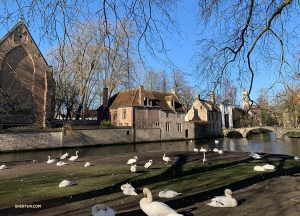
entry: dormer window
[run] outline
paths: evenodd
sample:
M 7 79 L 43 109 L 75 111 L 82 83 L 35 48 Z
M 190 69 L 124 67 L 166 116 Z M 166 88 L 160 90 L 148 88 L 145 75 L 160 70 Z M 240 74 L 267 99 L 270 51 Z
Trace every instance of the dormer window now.
M 147 106 L 148 104 L 147 103 L 147 99 L 148 98 L 144 97 L 144 104 L 142 105 Z
M 174 101 L 172 97 L 171 102 L 171 106 L 174 107 Z

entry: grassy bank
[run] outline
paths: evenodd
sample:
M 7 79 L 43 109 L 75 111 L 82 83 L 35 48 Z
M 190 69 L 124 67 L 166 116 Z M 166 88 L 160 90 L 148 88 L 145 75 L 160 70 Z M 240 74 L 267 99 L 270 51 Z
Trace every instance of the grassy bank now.
M 267 155 L 261 160 L 255 160 L 248 157 L 246 153 L 239 153 L 227 152 L 224 157 L 212 152 L 207 154 L 208 162 L 202 164 L 202 155 L 188 152 L 173 152 L 171 156 L 177 163 L 165 164 L 161 158 L 161 153 L 139 153 L 138 171 L 135 175 L 130 173 L 129 166 L 125 162 L 134 155 L 129 154 L 91 158 L 82 158 L 76 162 L 69 162 L 68 166 L 58 167 L 54 164 L 46 164 L 46 162 L 11 164 L 8 170 L 0 170 L 1 179 L 0 184 L 0 212 L 38 212 L 38 209 L 15 209 L 14 205 L 25 204 L 41 204 L 43 210 L 66 206 L 71 203 L 76 204 L 83 214 L 90 212 L 91 206 L 97 203 L 106 203 L 111 206 L 121 215 L 131 215 L 125 213 L 139 211 L 139 201 L 142 197 L 141 190 L 146 186 L 152 191 L 155 200 L 165 201 L 157 196 L 158 192 L 167 188 L 182 193 L 179 197 L 172 200 L 167 200 L 168 204 L 184 211 L 200 201 L 208 200 L 228 186 L 234 191 L 265 180 L 280 176 L 289 175 L 299 172 L 299 162 L 288 156 Z M 131 183 L 136 189 L 140 196 L 125 196 L 119 187 L 125 183 Z M 252 170 L 255 165 L 263 165 L 267 163 L 275 165 L 276 169 L 263 172 L 256 172 Z M 64 179 L 76 182 L 75 186 L 64 188 L 58 188 L 59 183 Z M 151 170 L 146 170 L 143 166 L 150 158 L 154 160 Z M 86 168 L 82 165 L 88 160 L 96 166 Z

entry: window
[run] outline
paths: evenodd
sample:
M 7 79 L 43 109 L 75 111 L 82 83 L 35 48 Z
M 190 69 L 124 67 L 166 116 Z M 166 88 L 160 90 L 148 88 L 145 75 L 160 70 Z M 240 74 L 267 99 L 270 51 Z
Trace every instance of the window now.
M 182 130 L 182 124 L 181 123 L 177 123 L 177 128 L 180 133 Z
M 122 109 L 122 119 L 126 119 L 126 109 Z
M 117 118 L 117 111 L 114 111 L 114 120 L 118 119 Z
M 170 123 L 168 121 L 166 124 L 166 131 L 170 131 Z
M 155 126 L 159 126 L 159 122 L 155 122 Z
M 172 108 L 174 105 L 174 100 L 172 98 L 171 103 Z
M 180 118 L 180 113 L 177 113 L 177 118 Z
M 166 118 L 168 118 L 168 113 L 166 113 Z

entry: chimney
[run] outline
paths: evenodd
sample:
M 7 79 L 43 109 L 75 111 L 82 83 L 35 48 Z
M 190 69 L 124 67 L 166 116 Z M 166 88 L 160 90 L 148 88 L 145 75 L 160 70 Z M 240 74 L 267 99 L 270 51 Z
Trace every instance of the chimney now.
M 210 91 L 210 101 L 213 103 L 215 103 L 215 100 L 214 91 Z
M 171 89 L 171 94 L 176 95 L 176 89 L 174 88 Z
M 200 94 L 196 94 L 196 100 L 199 101 L 200 101 Z
M 143 86 L 140 86 L 138 90 L 139 92 L 139 98 L 138 96 L 139 100 L 140 105 L 143 105 L 144 103 L 143 93 L 144 89 Z
M 108 88 L 103 88 L 103 102 L 102 100 L 103 104 L 103 109 L 106 109 L 108 106 Z

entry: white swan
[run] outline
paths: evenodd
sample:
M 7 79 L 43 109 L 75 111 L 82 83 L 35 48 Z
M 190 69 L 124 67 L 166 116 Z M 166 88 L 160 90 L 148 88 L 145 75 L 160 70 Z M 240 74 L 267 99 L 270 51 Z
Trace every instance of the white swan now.
M 78 159 L 78 153 L 80 152 L 76 151 L 76 156 L 73 156 L 69 158 L 70 161 L 74 161 Z
M 0 168 L 0 170 L 3 170 L 9 168 L 5 165 L 1 165 Z
M 206 149 L 202 147 L 201 147 L 199 151 L 202 152 L 207 152 L 207 149 Z
M 166 157 L 166 154 L 164 153 L 163 159 L 166 163 L 166 164 L 171 161 L 171 158 L 170 157 Z
M 224 154 L 223 150 L 218 150 L 218 152 L 220 155 L 224 155 Z
M 136 173 L 137 169 L 136 170 L 137 165 L 135 164 L 133 164 L 133 166 L 132 164 L 130 168 L 131 172 L 132 173 Z
M 138 158 L 137 156 L 133 156 L 135 157 L 133 159 L 129 159 L 126 164 L 132 164 L 137 162 Z
M 61 156 L 60 159 L 62 160 L 69 156 L 69 154 L 67 152 Z
M 151 191 L 147 188 L 145 188 L 143 189 L 143 193 L 146 197 L 147 198 L 142 198 L 139 203 L 140 207 L 144 213 L 145 213 L 149 216 L 184 216 L 181 214 L 179 214 L 174 210 L 164 203 L 156 201 L 153 201 L 152 195 Z
M 258 166 L 258 165 L 254 167 L 254 171 L 266 171 L 266 169 L 262 166 Z
M 68 165 L 68 163 L 60 161 L 55 164 L 58 166 L 63 166 Z
M 75 185 L 75 183 L 67 180 L 63 180 L 59 185 L 59 187 L 66 187 L 70 186 Z
M 89 167 L 93 165 L 90 163 L 90 162 L 86 162 L 84 166 L 85 167 Z
M 205 156 L 205 152 L 203 152 L 204 157 L 203 158 L 203 163 L 207 162 L 207 158 Z
M 250 156 L 255 159 L 262 159 L 262 156 L 256 153 L 252 153 L 248 156 Z
M 267 165 L 263 165 L 263 166 L 266 170 L 275 169 L 275 166 L 274 165 L 266 164 Z
M 121 187 L 121 189 L 125 195 L 137 195 L 135 196 L 139 195 L 135 192 L 135 188 L 129 183 L 125 183 L 127 184 L 123 184 Z
M 177 196 L 183 193 L 179 193 L 175 191 L 166 189 L 164 190 L 159 192 L 159 194 L 158 194 L 160 198 L 172 198 Z
M 219 151 L 216 147 L 215 149 L 214 147 L 213 152 L 218 152 Z
M 97 204 L 92 207 L 92 215 L 95 216 L 115 216 L 115 211 L 109 207 L 104 204 Z
M 152 165 L 153 161 L 151 159 L 146 163 L 145 163 L 144 167 L 147 169 L 149 169 Z
M 298 156 L 294 156 L 295 161 L 296 160 L 300 160 L 300 157 Z
M 215 140 L 215 144 L 219 144 L 219 140 Z
M 199 153 L 199 149 L 198 148 L 194 148 L 194 152 Z
M 50 159 L 50 156 L 48 156 L 47 164 L 48 163 L 56 163 L 56 159 Z
M 212 199 L 210 203 L 207 204 L 207 205 L 215 207 L 236 207 L 237 205 L 237 201 L 232 196 L 232 191 L 230 189 L 226 189 L 225 192 L 225 196 L 219 196 Z

